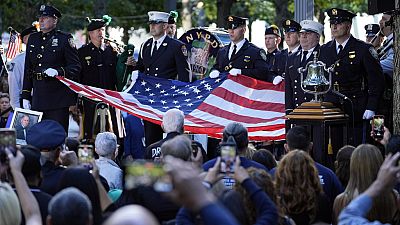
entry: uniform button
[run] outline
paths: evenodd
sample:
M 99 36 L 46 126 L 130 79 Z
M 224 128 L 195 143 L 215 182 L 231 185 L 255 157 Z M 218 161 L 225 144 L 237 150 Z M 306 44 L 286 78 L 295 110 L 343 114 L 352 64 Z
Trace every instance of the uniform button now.
M 305 100 L 307 100 L 306 96 L 304 99 Z
M 299 98 L 295 98 L 296 102 L 298 99 Z
M 158 74 L 155 74 L 156 77 Z
M 295 96 L 297 93 L 298 92 L 294 92 Z
M 44 46 L 41 46 L 41 49 L 44 49 Z
M 298 105 L 300 104 L 296 104 L 296 107 L 300 106 Z
M 337 75 L 339 75 L 339 73 L 337 72 L 334 73 Z
M 247 68 L 247 66 L 244 67 Z
M 339 66 L 339 63 L 337 63 L 336 66 Z
M 297 80 L 293 81 L 296 83 L 297 83 Z
M 45 36 L 44 38 L 43 36 L 43 40 L 46 40 Z
M 155 68 L 156 72 L 158 69 L 159 68 Z
M 353 62 L 350 62 L 350 64 L 353 64 Z
M 38 66 L 40 67 L 41 65 L 39 62 Z
M 149 68 L 147 68 L 147 71 L 149 71 Z
M 294 86 L 295 90 L 297 87 L 298 86 Z
M 354 96 L 353 94 L 353 98 L 356 98 L 355 94 Z

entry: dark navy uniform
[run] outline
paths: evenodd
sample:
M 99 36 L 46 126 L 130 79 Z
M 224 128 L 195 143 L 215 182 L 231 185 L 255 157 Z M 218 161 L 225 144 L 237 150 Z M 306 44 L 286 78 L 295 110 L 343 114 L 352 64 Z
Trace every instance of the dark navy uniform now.
M 273 78 L 274 78 L 272 74 L 268 73 L 268 66 L 265 60 L 266 58 L 266 54 L 264 50 L 258 47 L 246 40 L 244 44 L 234 56 L 230 60 L 228 57 L 230 45 L 225 46 L 219 50 L 216 59 L 216 63 L 212 68 L 222 72 L 229 72 L 233 68 L 241 69 L 241 73 L 248 76 L 261 80 L 272 82 Z
M 189 65 L 187 59 L 187 51 L 186 47 L 184 43 L 178 40 L 166 36 L 163 42 L 155 52 L 151 55 L 152 46 L 153 38 L 148 39 L 142 46 L 140 51 L 139 58 L 137 64 L 134 69 L 144 73 L 148 75 L 169 79 L 177 79 L 181 81 L 188 82 L 190 81 L 189 72 Z
M 47 33 L 40 32 L 32 34 L 29 38 L 26 51 L 24 79 L 23 85 L 22 98 L 30 100 L 32 89 L 34 89 L 32 99 L 32 109 L 44 112 L 43 119 L 52 119 L 61 123 L 66 130 L 68 129 L 68 107 L 76 103 L 76 96 L 67 86 L 60 82 L 57 78 L 44 76 L 43 70 L 50 68 L 57 70 L 59 76 L 65 77 L 69 79 L 77 80 L 81 66 L 78 59 L 77 50 L 73 42 L 73 38 L 71 34 L 66 33 L 54 29 Z
M 295 53 L 288 56 L 287 64 L 285 72 L 285 110 L 287 114 L 289 113 L 299 106 L 304 102 L 307 102 L 313 99 L 313 95 L 305 93 L 301 88 L 301 84 L 300 73 L 298 72 L 298 68 L 302 67 L 304 68 L 308 62 L 314 60 L 314 56 L 312 53 L 309 57 L 305 62 L 301 63 L 302 55 L 302 51 L 300 50 Z M 313 52 L 319 52 L 319 44 L 314 48 Z M 305 80 L 307 74 L 303 74 Z
M 117 53 L 111 46 L 107 45 L 105 46 L 104 50 L 96 47 L 92 42 L 83 46 L 78 50 L 78 54 L 82 67 L 81 73 L 79 78 L 81 83 L 87 85 L 100 88 L 111 90 L 116 90 L 116 73 Z M 94 117 L 96 103 L 86 100 L 82 103 L 84 103 L 84 138 L 88 139 L 92 139 L 93 133 L 92 134 Z M 116 125 L 116 120 L 112 122 Z M 115 116 L 110 117 L 114 120 Z M 112 112 L 112 115 L 116 114 Z
M 286 64 L 287 56 L 284 51 L 281 51 L 277 49 L 270 53 L 267 53 L 267 62 L 269 67 L 269 71 L 270 71 L 275 74 L 281 76 L 283 76 L 285 69 Z
M 367 109 L 376 112 L 380 97 L 383 91 L 383 76 L 382 69 L 377 58 L 377 54 L 372 45 L 366 43 L 351 36 L 339 55 L 337 53 L 335 40 L 329 42 L 322 46 L 320 50 L 320 60 L 328 66 L 335 64 L 335 67 L 332 79 L 332 88 L 351 99 L 353 107 L 345 100 L 344 109 L 345 113 L 349 115 L 351 119 L 354 112 L 354 118 L 355 128 L 354 135 L 362 135 L 362 120 L 363 114 Z M 340 105 L 341 101 L 338 96 L 328 93 L 325 100 Z M 355 146 L 361 143 L 361 137 L 355 137 Z

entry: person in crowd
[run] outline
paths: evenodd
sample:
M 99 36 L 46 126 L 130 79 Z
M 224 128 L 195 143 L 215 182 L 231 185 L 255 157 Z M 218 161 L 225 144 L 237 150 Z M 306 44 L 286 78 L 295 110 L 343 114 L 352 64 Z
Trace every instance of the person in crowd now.
M 170 38 L 167 34 L 169 13 L 154 11 L 148 12 L 150 27 L 150 33 L 152 37 L 142 44 L 140 51 L 138 60 L 132 70 L 137 70 L 148 75 L 166 79 L 177 79 L 181 81 L 188 82 L 192 81 L 191 72 L 187 57 L 188 57 L 186 47 L 184 43 L 176 39 Z M 145 138 L 146 147 L 162 139 L 163 130 L 160 126 L 144 120 Z
M 78 55 L 82 68 L 79 75 L 80 83 L 94 87 L 116 91 L 116 85 L 117 79 L 116 72 L 117 58 L 118 54 L 117 50 L 110 45 L 105 43 L 106 28 L 111 21 L 111 17 L 105 15 L 100 19 L 88 19 L 89 23 L 87 27 L 90 42 L 78 49 Z M 90 99 L 83 98 L 83 112 L 84 116 L 83 123 L 83 138 L 93 140 L 96 134 L 94 133 L 94 119 L 96 111 L 96 102 Z M 111 108 L 110 111 L 113 128 L 116 132 L 118 130 L 115 112 L 114 108 Z M 126 62 L 130 65 L 134 65 L 129 61 Z
M 263 165 L 269 170 L 270 170 L 276 167 L 277 165 L 277 163 L 273 154 L 269 151 L 265 149 L 258 149 L 253 155 L 251 159 L 256 162 L 257 162 Z
M 82 115 L 80 111 L 77 106 L 70 106 L 69 109 L 69 120 L 68 133 L 68 137 L 75 138 L 79 140 L 81 140 L 83 137 L 81 130 L 83 125 L 82 122 Z
M 382 43 L 384 39 L 384 35 L 380 32 L 380 28 L 379 24 L 368 24 L 364 26 L 364 28 L 366 32 L 366 42 L 372 44 L 376 50 L 380 48 Z
M 122 183 L 123 177 L 123 173 L 119 166 L 115 163 L 114 159 L 115 159 L 118 153 L 117 137 L 114 133 L 108 132 L 99 133 L 96 137 L 95 144 L 95 150 L 99 157 L 95 162 L 99 169 L 100 175 L 106 179 L 108 183 L 110 189 L 122 189 L 123 187 Z
M 48 213 L 47 208 L 52 196 L 47 193 L 40 190 L 39 187 L 41 180 L 41 168 L 40 159 L 41 155 L 39 149 L 33 146 L 29 145 L 24 145 L 19 148 L 24 157 L 24 162 L 21 170 L 26 180 L 30 190 L 34 196 L 38 203 L 42 219 L 43 224 L 46 224 L 46 220 Z
M 13 182 L 15 187 L 24 217 L 26 222 L 23 224 L 30 225 L 38 225 L 42 224 L 41 215 L 39 205 L 28 185 L 22 172 L 24 161 L 24 156 L 21 152 L 17 150 L 15 154 L 6 149 L 6 153 L 8 160 L 8 166 L 11 173 Z M 7 224 L 14 225 L 19 224 L 20 219 L 20 212 L 19 207 L 15 207 L 15 201 L 14 205 L 13 212 L 8 212 L 9 214 L 5 215 L 6 219 L 10 223 L 4 223 Z M 9 200 L 12 201 L 16 199 L 5 193 L 5 197 L 11 197 Z M 3 213 L 3 207 L 0 207 L 0 215 L 4 214 Z M 4 167 L 3 162 L 0 162 L 0 168 Z M 10 191 L 12 189 L 5 187 Z M 7 205 L 10 203 L 6 203 L 3 205 Z M 13 219 L 16 221 L 9 221 Z M 1 216 L 0 220 L 3 220 Z M 0 185 L 2 184 L 0 181 Z
M 125 128 L 126 135 L 124 138 L 124 148 L 123 158 L 133 162 L 133 159 L 143 159 L 145 154 L 145 135 L 143 125 L 143 120 L 133 115 L 123 112 Z
M 300 39 L 301 50 L 296 53 L 289 56 L 287 62 L 285 76 L 285 110 L 286 114 L 290 113 L 304 102 L 311 101 L 313 96 L 311 94 L 307 94 L 302 90 L 300 82 L 301 82 L 300 75 L 298 71 L 299 67 L 305 68 L 308 62 L 312 61 L 314 58 L 314 52 L 318 54 L 320 46 L 319 45 L 320 36 L 321 36 L 324 28 L 322 24 L 311 20 L 304 20 L 299 24 L 301 24 Z
M 278 166 L 275 180 L 276 184 L 277 194 L 280 198 L 281 207 L 284 213 L 294 220 L 296 224 L 311 224 L 315 222 L 323 222 L 330 223 L 332 209 L 329 200 L 323 191 L 317 169 L 314 162 L 307 152 L 300 150 L 293 150 L 283 157 Z M 299 176 L 299 174 L 304 174 L 304 176 Z
M 22 90 L 23 86 L 24 74 L 25 61 L 26 51 L 24 51 L 15 56 L 15 58 L 10 61 L 7 66 L 8 68 L 8 79 L 10 98 L 10 103 L 13 109 L 23 107 L 21 99 Z M 29 36 L 33 33 L 35 33 L 39 31 L 38 27 L 35 25 L 32 26 L 25 29 L 21 32 L 20 37 L 23 43 L 27 46 Z
M 242 74 L 261 80 L 272 82 L 276 85 L 280 83 L 283 80 L 268 71 L 268 66 L 266 62 L 266 54 L 264 50 L 249 42 L 244 36 L 246 29 L 246 24 L 247 18 L 244 18 L 236 16 L 227 16 L 226 21 L 227 27 L 231 43 L 218 51 L 216 61 L 209 76 L 212 78 L 217 78 L 223 72 L 230 72 L 228 73 L 234 76 L 238 74 Z
M 354 151 L 351 157 L 350 166 L 350 176 L 348 184 L 344 192 L 336 197 L 333 210 L 333 224 L 338 224 L 338 217 L 343 208 L 346 206 L 361 193 L 365 191 L 374 181 L 377 177 L 380 167 L 383 162 L 383 158 L 381 153 L 377 147 L 369 144 L 364 144 L 358 146 Z M 387 190 L 386 192 L 382 192 L 379 199 L 376 199 L 367 217 L 372 221 L 377 220 L 383 223 L 397 224 L 400 221 L 394 222 L 393 220 L 397 211 L 398 214 L 398 203 L 397 205 L 398 198 L 396 194 L 393 190 Z
M 369 187 L 363 192 L 360 191 L 360 193 L 356 198 L 352 200 L 348 206 L 344 208 L 339 216 L 339 225 L 345 225 L 349 224 L 356 225 L 383 225 L 383 223 L 379 221 L 371 221 L 367 216 L 372 207 L 376 200 L 380 199 L 382 195 L 393 190 L 394 185 L 399 182 L 400 165 L 399 167 L 398 162 L 400 157 L 400 153 L 397 153 L 394 155 L 389 154 L 381 166 L 378 173 L 377 177 Z M 399 210 L 399 206 L 395 207 L 395 209 Z M 398 220 L 397 223 L 391 223 L 394 224 L 398 224 Z
M 348 183 L 350 174 L 350 162 L 351 156 L 355 148 L 355 147 L 350 145 L 346 145 L 344 146 L 338 150 L 335 162 L 335 173 L 343 186 L 344 187 L 346 187 Z
M 22 219 L 21 212 L 21 208 L 20 206 L 18 197 L 12 188 L 8 183 L 0 182 L 0 206 L 1 204 L 0 211 L 0 224 L 5 225 L 14 225 L 21 224 Z
M 42 166 L 41 170 L 42 174 L 42 180 L 40 186 L 40 190 L 47 193 L 51 195 L 55 195 L 57 191 L 57 186 L 60 180 L 64 168 L 59 165 L 58 161 L 58 157 L 63 148 L 62 146 L 64 143 L 66 137 L 66 133 L 63 127 L 57 122 L 53 120 L 43 120 L 35 124 L 27 131 L 26 142 L 40 150 L 41 154 L 41 162 Z
M 222 142 L 226 142 L 231 135 L 234 139 L 236 143 L 237 155 L 241 156 L 240 157 L 241 164 L 239 164 L 245 168 L 253 167 L 257 168 L 262 169 L 268 172 L 268 169 L 263 165 L 252 160 L 246 158 L 244 155 L 248 146 L 248 132 L 246 128 L 241 124 L 236 122 L 231 122 L 233 123 L 230 123 L 224 128 L 223 133 L 223 137 Z M 216 160 L 215 158 L 208 161 L 203 164 L 203 169 L 206 171 L 213 167 L 216 162 L 217 158 Z
M 156 225 L 160 225 L 155 217 L 149 210 L 142 206 L 138 205 L 135 205 L 131 204 L 133 205 L 128 205 L 120 208 L 116 211 L 105 221 L 104 225 Z
M 382 69 L 379 63 L 378 56 L 373 46 L 353 37 L 350 32 L 353 18 L 357 14 L 338 8 L 332 8 L 326 11 L 330 19 L 331 34 L 333 40 L 321 46 L 319 60 L 325 63 L 328 67 L 334 65 L 334 74 L 332 77 L 332 84 L 333 90 L 347 96 L 348 100 L 340 99 L 343 98 L 331 91 L 325 95 L 324 101 L 332 102 L 339 107 L 343 106 L 346 114 L 350 116 L 350 120 L 349 124 L 354 124 L 354 130 L 352 125 L 349 130 L 350 144 L 356 146 L 362 143 L 366 143 L 366 134 L 368 133 L 369 121 L 374 116 L 378 106 L 379 100 L 383 91 L 383 78 Z
M 325 194 L 330 200 L 330 205 L 332 206 L 335 199 L 337 195 L 343 192 L 343 187 L 334 172 L 330 169 L 324 166 L 317 162 L 314 162 L 315 166 L 317 170 L 322 187 Z M 313 147 L 313 143 L 311 141 L 311 137 L 308 131 L 304 127 L 300 126 L 295 126 L 288 131 L 286 135 L 286 144 L 284 145 L 285 149 L 289 152 L 293 150 L 300 150 L 304 151 L 308 153 L 312 151 Z M 272 175 L 275 173 L 275 169 L 271 170 Z
M 5 128 L 11 112 L 13 111 L 13 109 L 10 104 L 10 96 L 6 93 L 0 93 L 0 128 Z
M 79 225 L 93 225 L 92 207 L 91 203 L 87 196 L 75 187 L 70 187 L 63 190 L 56 194 L 50 202 L 48 209 L 49 213 L 47 220 L 47 225 L 72 225 L 70 224 Z
M 43 112 L 43 119 L 50 120 L 54 120 L 60 123 L 66 132 L 68 129 L 69 114 L 68 110 L 70 106 L 76 104 L 76 94 L 54 76 L 60 76 L 75 80 L 77 79 L 81 68 L 75 44 L 72 35 L 55 29 L 61 17 L 60 11 L 54 7 L 49 5 L 41 5 L 39 11 L 39 16 L 40 32 L 34 33 L 29 37 L 26 52 L 24 72 L 23 91 L 22 89 L 23 108 L 30 109 Z M 34 90 L 32 96 L 32 88 Z
M 15 127 L 16 131 L 16 135 L 17 139 L 27 140 L 26 139 L 27 135 L 27 131 L 30 126 L 30 119 L 29 115 L 23 113 L 19 121 L 19 125 L 18 123 Z
M 174 11 L 170 11 L 170 15 L 168 19 L 168 26 L 167 33 L 170 38 L 176 38 L 176 30 L 177 32 L 176 24 L 178 17 L 178 12 Z

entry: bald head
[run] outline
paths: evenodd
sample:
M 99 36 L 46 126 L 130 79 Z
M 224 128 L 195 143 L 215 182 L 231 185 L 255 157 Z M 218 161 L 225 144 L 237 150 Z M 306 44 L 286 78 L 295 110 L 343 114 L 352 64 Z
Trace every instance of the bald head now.
M 145 208 L 141 206 L 137 205 L 129 205 L 123 207 L 119 209 L 115 212 L 112 215 L 104 224 L 105 225 L 157 225 L 159 224 L 157 220 L 151 212 Z

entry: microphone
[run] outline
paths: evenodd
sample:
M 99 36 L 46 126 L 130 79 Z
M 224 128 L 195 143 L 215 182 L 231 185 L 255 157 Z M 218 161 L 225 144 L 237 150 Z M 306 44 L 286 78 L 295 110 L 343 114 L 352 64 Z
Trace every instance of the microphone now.
M 333 90 L 331 90 L 332 93 L 344 99 L 344 100 L 348 100 L 349 98 L 343 94 L 337 91 Z

